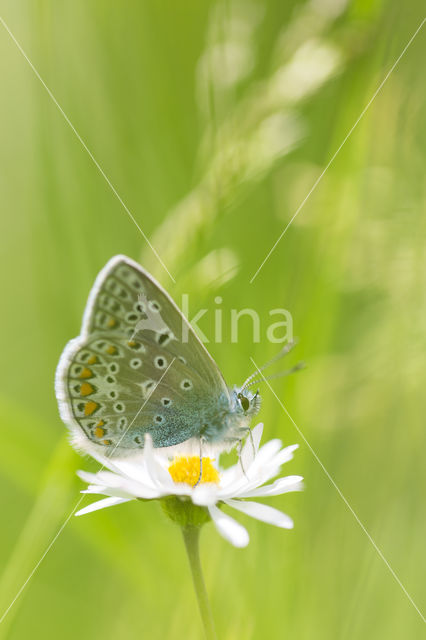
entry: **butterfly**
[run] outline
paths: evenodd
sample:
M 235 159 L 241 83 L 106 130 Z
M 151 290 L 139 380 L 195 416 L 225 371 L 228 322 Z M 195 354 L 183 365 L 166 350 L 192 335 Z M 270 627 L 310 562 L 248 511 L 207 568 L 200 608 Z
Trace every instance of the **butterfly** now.
M 150 435 L 154 447 L 164 449 L 185 443 L 233 446 L 248 434 L 251 419 L 259 411 L 260 395 L 247 390 L 253 375 L 240 387 L 228 387 L 217 365 L 173 300 L 155 279 L 138 264 L 126 256 L 118 255 L 109 260 L 97 277 L 88 299 L 79 336 L 68 343 L 59 361 L 55 385 L 61 417 L 71 431 L 74 446 L 87 453 L 98 451 L 109 456 L 121 456 L 131 454 L 144 447 L 146 433 Z

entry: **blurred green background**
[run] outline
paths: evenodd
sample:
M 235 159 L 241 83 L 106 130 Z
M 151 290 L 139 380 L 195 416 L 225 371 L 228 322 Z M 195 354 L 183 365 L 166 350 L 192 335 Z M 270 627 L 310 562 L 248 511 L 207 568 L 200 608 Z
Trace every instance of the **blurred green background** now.
M 72 2 L 1 0 L 0 13 L 176 279 L 173 284 L 9 36 L 0 24 L 0 149 L 2 329 L 0 343 L 3 370 L 0 399 L 1 443 L 0 615 L 7 608 L 67 518 L 83 486 L 74 471 L 97 467 L 71 450 L 58 414 L 53 387 L 54 371 L 64 344 L 78 333 L 86 298 L 97 272 L 112 255 L 125 252 L 151 270 L 177 300 L 187 291 L 193 311 L 223 296 L 223 309 L 253 307 L 267 324 L 269 310 L 283 306 L 291 311 L 300 345 L 288 361 L 307 360 L 308 369 L 290 379 L 272 382 L 277 393 L 420 609 L 425 608 L 425 471 L 426 299 L 425 202 L 426 86 L 424 80 L 426 32 L 423 28 L 253 283 L 248 282 L 423 19 L 423 2 L 326 0 L 242 2 L 76 0 Z M 261 415 L 267 436 L 302 445 L 285 472 L 305 475 L 306 491 L 269 500 L 295 518 L 295 529 L 289 533 L 236 515 L 251 533 L 248 549 L 235 550 L 208 525 L 202 533 L 202 556 L 219 638 L 390 639 L 423 637 L 424 623 L 268 389 L 264 388 Z M 132 503 L 80 518 L 70 519 L 0 627 L 0 638 L 197 639 L 202 633 L 180 535 L 155 504 Z M 229 383 L 240 382 L 251 372 L 250 355 L 260 364 L 277 351 L 264 336 L 254 345 L 248 322 L 234 345 L 225 326 L 223 343 L 208 345 Z M 212 314 L 199 325 L 213 337 Z

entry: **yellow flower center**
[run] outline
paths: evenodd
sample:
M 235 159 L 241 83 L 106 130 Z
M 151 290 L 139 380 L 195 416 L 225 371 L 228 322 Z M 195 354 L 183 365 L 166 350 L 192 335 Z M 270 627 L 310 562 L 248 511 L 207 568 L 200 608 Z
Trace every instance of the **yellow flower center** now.
M 180 457 L 175 457 L 168 470 L 172 478 L 175 483 L 186 483 L 192 486 L 196 485 L 200 477 L 200 456 L 193 456 L 189 457 L 179 456 Z M 219 474 L 216 468 L 213 466 L 212 461 L 209 457 L 202 457 L 202 473 L 200 483 L 212 483 L 219 484 Z

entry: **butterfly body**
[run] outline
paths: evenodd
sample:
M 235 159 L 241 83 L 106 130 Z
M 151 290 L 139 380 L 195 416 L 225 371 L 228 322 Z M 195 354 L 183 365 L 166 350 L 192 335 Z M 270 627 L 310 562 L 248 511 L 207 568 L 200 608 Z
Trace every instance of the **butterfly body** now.
M 163 449 L 191 441 L 201 444 L 235 443 L 247 433 L 251 417 L 257 411 L 259 399 L 249 393 L 242 404 L 237 389 L 228 388 L 217 366 L 173 301 L 155 280 L 136 263 L 124 256 L 116 256 L 110 260 L 100 273 L 90 294 L 83 320 L 81 335 L 68 344 L 59 362 L 56 378 L 56 389 L 61 416 L 71 430 L 76 445 L 84 451 L 100 450 L 107 455 L 128 455 L 144 447 L 146 433 L 151 436 L 154 447 Z

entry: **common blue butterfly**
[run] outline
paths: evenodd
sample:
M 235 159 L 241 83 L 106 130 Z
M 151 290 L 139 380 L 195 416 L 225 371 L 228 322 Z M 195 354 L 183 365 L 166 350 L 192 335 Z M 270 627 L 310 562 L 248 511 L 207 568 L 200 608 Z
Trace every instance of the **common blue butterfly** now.
M 260 397 L 244 388 L 229 388 L 216 364 L 170 296 L 141 266 L 126 256 L 119 255 L 112 258 L 100 272 L 90 293 L 85 311 L 80 335 L 68 343 L 60 359 L 56 375 L 56 391 L 61 417 L 70 429 L 76 446 L 89 453 L 97 451 L 109 456 L 124 456 L 144 447 L 145 434 L 150 434 L 154 447 L 165 448 L 193 441 L 199 444 L 231 445 L 241 441 L 248 432 L 251 418 L 259 409 Z

